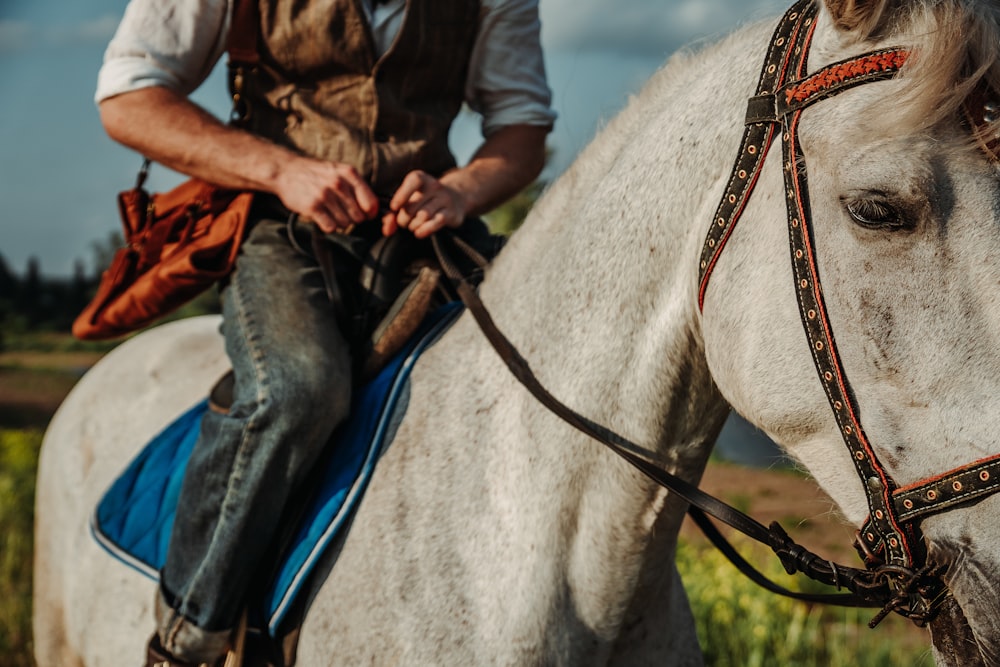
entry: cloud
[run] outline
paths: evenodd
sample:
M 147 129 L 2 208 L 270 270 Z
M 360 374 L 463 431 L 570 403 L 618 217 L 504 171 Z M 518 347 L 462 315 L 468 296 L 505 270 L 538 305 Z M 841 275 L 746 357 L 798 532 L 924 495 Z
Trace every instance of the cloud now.
M 0 20 L 0 53 L 18 51 L 26 48 L 33 43 L 33 31 L 32 26 L 28 22 L 11 20 Z
M 720 34 L 732 28 L 734 24 L 777 13 L 785 7 L 787 0 L 662 0 L 658 2 L 647 0 L 547 0 L 541 4 L 544 40 L 549 48 L 578 51 L 605 51 L 649 55 L 664 55 L 692 40 Z
M 21 52 L 39 48 L 57 48 L 63 46 L 96 45 L 105 45 L 111 38 L 120 20 L 120 16 L 109 14 L 100 17 L 86 20 L 75 24 L 53 25 L 40 25 L 25 21 L 7 20 L 0 20 L 0 54 Z

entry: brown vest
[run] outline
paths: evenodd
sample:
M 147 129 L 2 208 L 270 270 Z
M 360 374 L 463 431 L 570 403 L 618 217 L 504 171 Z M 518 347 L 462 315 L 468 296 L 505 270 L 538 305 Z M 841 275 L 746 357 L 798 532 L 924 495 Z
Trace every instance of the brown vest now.
M 261 27 L 259 43 L 260 64 L 246 76 L 242 94 L 250 110 L 246 123 L 249 130 L 310 156 L 352 164 L 380 195 L 389 196 L 408 172 L 418 168 L 438 175 L 456 165 L 447 144 L 450 126 L 462 104 L 470 54 L 478 29 L 479 0 L 408 0 L 405 18 L 393 45 L 380 59 L 376 55 L 373 37 L 361 6 L 362 0 L 259 0 Z

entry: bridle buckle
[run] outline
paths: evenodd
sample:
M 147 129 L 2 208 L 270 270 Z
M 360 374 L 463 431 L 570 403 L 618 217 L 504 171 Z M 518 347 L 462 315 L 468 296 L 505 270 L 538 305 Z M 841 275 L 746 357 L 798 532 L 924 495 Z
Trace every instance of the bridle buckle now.
M 919 627 L 924 627 L 936 617 L 946 594 L 946 588 L 941 577 L 945 573 L 947 566 L 928 563 L 918 570 L 900 566 L 882 565 L 872 570 L 875 580 L 885 584 L 891 594 L 887 603 L 869 623 L 869 627 L 874 628 L 891 613 L 895 612 L 911 620 Z

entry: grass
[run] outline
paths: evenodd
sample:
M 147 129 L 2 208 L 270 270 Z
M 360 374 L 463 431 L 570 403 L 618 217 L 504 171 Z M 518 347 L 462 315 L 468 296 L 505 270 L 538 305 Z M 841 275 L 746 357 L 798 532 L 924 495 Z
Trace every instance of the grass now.
M 0 430 L 0 667 L 27 667 L 31 665 L 31 582 L 33 511 L 36 466 L 42 432 L 36 429 L 24 430 L 5 430 Z
M 928 637 L 901 618 L 890 618 L 873 631 L 866 626 L 875 611 L 811 605 L 775 595 L 762 589 L 739 573 L 721 553 L 705 545 L 683 542 L 679 545 L 677 561 L 693 610 L 706 664 L 715 667 L 758 667 L 837 666 L 858 665 L 862 667 L 933 667 Z M 773 580 L 793 590 L 816 592 L 816 585 L 788 577 L 771 551 L 745 541 L 737 541 L 738 547 Z

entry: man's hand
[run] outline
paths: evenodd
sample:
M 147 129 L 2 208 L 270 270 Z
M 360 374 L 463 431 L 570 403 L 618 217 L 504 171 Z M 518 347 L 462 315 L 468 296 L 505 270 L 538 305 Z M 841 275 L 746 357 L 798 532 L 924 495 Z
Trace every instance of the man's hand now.
M 379 203 L 372 190 L 351 166 L 309 158 L 237 128 L 226 126 L 179 93 L 160 86 L 151 86 L 105 99 L 100 104 L 101 120 L 112 138 L 152 159 L 178 171 L 227 188 L 265 191 L 276 194 L 289 209 L 313 221 L 326 233 L 378 216 Z
M 362 179 L 354 168 L 348 165 L 305 158 L 301 158 L 293 161 L 282 170 L 276 185 L 276 193 L 287 208 L 312 221 L 325 232 L 330 233 L 339 228 L 348 228 L 353 225 L 375 217 L 379 209 L 378 199 L 367 183 Z
M 446 226 L 454 228 L 460 226 L 468 213 L 466 197 L 456 189 L 449 186 L 425 172 L 417 170 L 408 174 L 392 198 L 389 205 L 390 210 L 382 217 L 382 228 L 384 236 L 390 236 L 400 228 L 409 229 L 416 238 L 424 239 Z
M 468 164 L 445 173 L 439 179 L 421 171 L 414 171 L 408 174 L 390 202 L 390 211 L 383 216 L 383 234 L 389 236 L 402 227 L 411 230 L 417 238 L 425 238 L 446 226 L 458 228 L 469 215 L 481 215 L 505 201 L 531 182 L 541 171 L 545 158 L 545 140 L 549 126 L 511 125 L 493 132 L 478 149 Z

